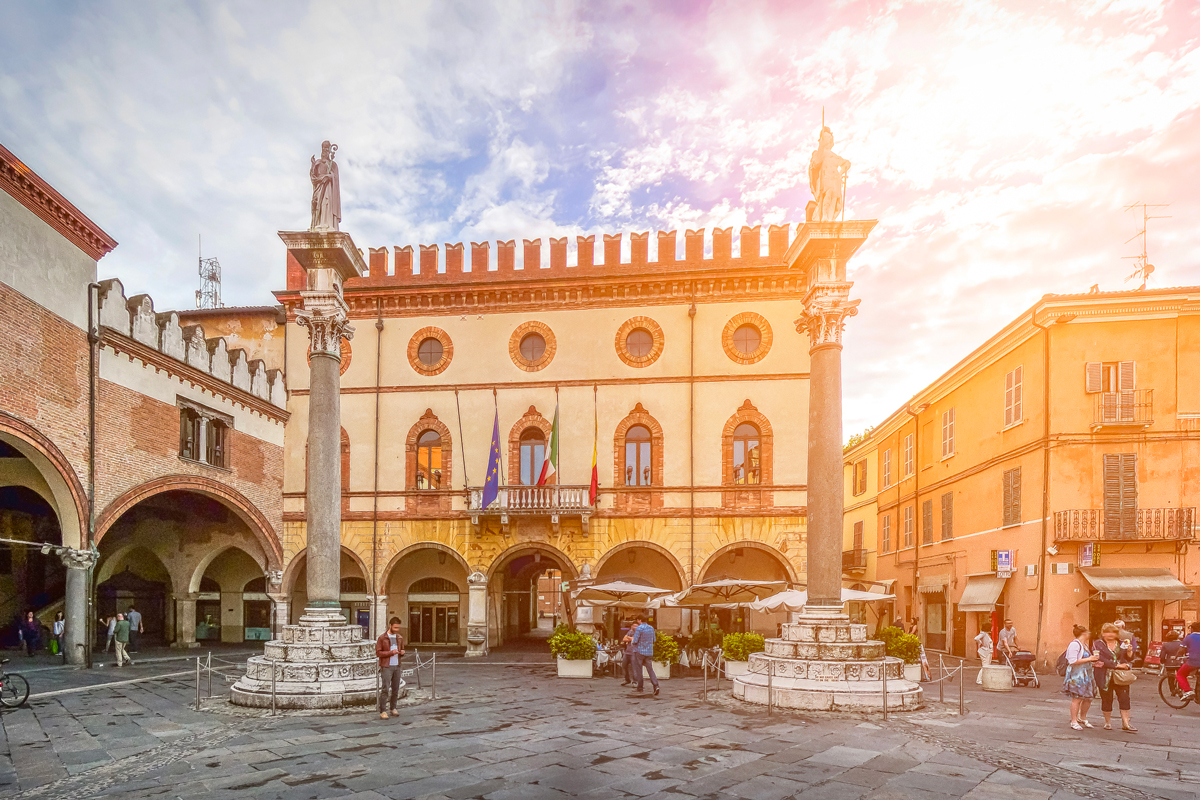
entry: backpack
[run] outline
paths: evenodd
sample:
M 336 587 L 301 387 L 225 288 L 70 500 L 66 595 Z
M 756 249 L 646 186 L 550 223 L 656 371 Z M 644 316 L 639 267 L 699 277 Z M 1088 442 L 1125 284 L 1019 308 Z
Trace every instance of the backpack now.
M 1069 663 L 1066 650 L 1057 658 L 1056 667 L 1057 674 L 1065 677 L 1069 666 Z

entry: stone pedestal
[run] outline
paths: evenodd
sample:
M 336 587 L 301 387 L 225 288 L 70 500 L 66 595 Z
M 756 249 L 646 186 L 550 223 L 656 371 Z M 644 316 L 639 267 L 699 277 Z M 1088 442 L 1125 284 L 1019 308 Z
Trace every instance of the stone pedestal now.
M 263 656 L 250 657 L 246 673 L 231 689 L 231 703 L 242 706 L 270 708 L 272 704 L 272 674 L 275 679 L 275 707 L 282 709 L 330 709 L 375 704 L 377 697 L 377 663 L 374 641 L 362 638 L 362 626 L 345 624 L 340 612 L 321 608 L 306 608 L 299 625 L 284 625 L 281 637 L 266 643 Z
M 923 693 L 920 686 L 903 678 L 903 660 L 885 656 L 883 642 L 867 640 L 867 626 L 852 624 L 839 608 L 810 608 L 800 616 L 801 622 L 783 624 L 782 638 L 767 639 L 765 652 L 751 655 L 748 672 L 734 679 L 733 695 L 748 702 L 767 706 L 769 690 L 771 706 L 804 710 L 843 711 L 881 710 L 884 706 L 884 672 L 887 677 L 887 708 L 892 711 L 915 710 L 923 704 Z

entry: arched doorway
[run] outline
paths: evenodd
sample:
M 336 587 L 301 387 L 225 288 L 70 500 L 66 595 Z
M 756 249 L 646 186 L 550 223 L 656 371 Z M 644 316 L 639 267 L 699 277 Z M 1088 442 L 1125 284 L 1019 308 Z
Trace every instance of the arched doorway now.
M 106 581 L 117 579 L 123 571 L 162 586 L 163 610 L 142 611 L 146 642 L 194 646 L 198 636 L 208 642 L 243 642 L 246 637 L 243 585 L 278 567 L 279 544 L 260 513 L 236 492 L 204 479 L 179 475 L 179 480 L 165 483 L 162 478 L 136 488 L 114 501 L 97 519 L 97 545 L 100 555 L 96 577 L 98 593 Z M 119 581 L 133 583 L 128 574 Z M 151 592 L 153 587 L 142 586 L 140 591 Z
M 548 573 L 557 572 L 562 581 L 569 581 L 578 576 L 574 566 L 562 552 L 548 545 L 537 543 L 530 543 L 514 546 L 500 555 L 489 570 L 488 581 L 489 606 L 488 611 L 489 639 L 492 647 L 508 643 L 519 647 L 524 646 L 541 649 L 552 630 L 552 626 L 539 619 L 538 591 L 540 577 Z
M 339 601 L 343 617 L 348 623 L 363 626 L 365 638 L 370 636 L 373 599 L 371 595 L 365 566 L 354 552 L 342 546 L 340 562 L 340 588 Z M 292 624 L 297 624 L 307 605 L 307 554 L 306 549 L 294 558 L 289 568 L 290 576 L 285 579 L 285 585 L 290 586 L 289 595 L 290 620 Z
M 700 572 L 700 582 L 729 579 L 764 581 L 782 581 L 789 585 L 797 582 L 796 574 L 790 562 L 776 549 L 760 542 L 747 541 L 734 543 L 721 548 L 709 557 Z M 753 611 L 747 608 L 735 609 L 714 609 L 713 612 L 725 632 L 748 630 L 771 636 L 779 635 L 779 626 L 789 618 L 786 612 L 770 614 Z
M 633 541 L 620 544 L 607 551 L 599 560 L 594 573 L 597 584 L 615 581 L 623 581 L 678 592 L 684 588 L 686 580 L 683 568 L 671 553 L 660 545 L 645 541 Z M 663 608 L 651 612 L 652 622 L 657 629 L 669 633 L 689 633 L 691 624 L 691 612 L 685 609 Z M 593 613 L 595 622 L 601 625 L 610 637 L 616 636 L 620 625 L 620 619 L 631 613 L 629 609 L 596 609 Z
M 197 641 L 236 643 L 269 639 L 271 605 L 266 593 L 266 580 L 263 566 L 244 550 L 238 547 L 229 547 L 213 554 L 211 559 L 199 565 L 192 576 L 189 592 L 197 595 L 195 617 L 195 637 Z M 252 597 L 247 597 L 247 586 L 252 586 Z
M 62 545 L 62 537 L 57 516 L 51 505 L 41 494 L 23 486 L 5 486 L 0 489 L 0 538 L 29 542 L 27 546 L 0 542 L 0 626 L 0 646 L 15 647 L 19 642 L 17 624 L 31 610 L 44 629 L 39 641 L 42 647 L 48 646 L 48 633 L 55 614 L 62 610 L 65 591 L 66 571 L 60 558 L 52 552 L 44 553 L 39 545 Z
M 170 617 L 170 600 L 174 595 L 171 575 L 158 554 L 148 547 L 132 543 L 115 549 L 102 551 L 96 574 L 96 611 L 99 618 L 106 620 L 118 613 L 127 614 L 132 607 L 142 614 L 142 625 L 144 632 L 140 637 L 139 646 L 163 644 L 171 640 L 174 630 L 173 621 Z M 104 648 L 107 637 L 107 626 L 97 626 L 97 647 Z
M 384 585 L 387 597 L 387 617 L 399 617 L 406 642 L 413 646 L 438 646 L 465 647 L 468 609 L 468 566 L 459 554 L 449 547 L 435 543 L 420 543 L 407 548 L 396 556 L 388 566 L 384 576 Z

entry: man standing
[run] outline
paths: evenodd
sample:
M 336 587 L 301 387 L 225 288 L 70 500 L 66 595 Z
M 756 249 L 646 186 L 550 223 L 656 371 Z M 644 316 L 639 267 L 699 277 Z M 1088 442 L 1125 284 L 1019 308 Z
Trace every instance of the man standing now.
M 633 663 L 637 686 L 634 693 L 642 693 L 644 684 L 643 677 L 643 666 L 648 674 L 653 687 L 653 696 L 659 696 L 659 682 L 653 668 L 653 655 L 656 631 L 646 620 L 645 614 L 639 614 L 637 618 L 638 624 L 633 632 L 631 644 L 634 650 Z
M 129 643 L 131 627 L 129 621 L 121 614 L 117 614 L 114 634 L 114 638 L 116 657 L 117 661 L 115 666 L 122 667 L 126 663 L 133 665 L 134 663 L 127 653 L 127 647 Z
M 977 646 L 977 652 L 981 662 L 981 667 L 976 680 L 977 685 L 981 685 L 983 669 L 991 664 L 993 655 L 993 642 L 989 632 L 985 629 L 981 629 L 974 639 Z
M 1013 621 L 1005 619 L 1005 627 L 999 632 L 999 648 L 1010 657 L 1017 652 L 1016 633 Z
M 129 624 L 129 653 L 138 653 L 140 650 L 140 636 L 144 631 L 142 621 L 142 615 L 135 608 L 133 604 L 130 604 L 126 618 Z
M 381 682 L 378 699 L 378 709 L 381 719 L 389 719 L 388 708 L 394 716 L 398 713 L 396 707 L 401 678 L 400 660 L 404 653 L 404 642 L 400 631 L 401 623 L 398 617 L 393 616 L 389 621 L 388 628 L 376 641 L 376 654 L 379 660 Z
M 633 630 L 635 623 L 628 619 L 621 631 L 621 642 L 623 653 L 623 681 L 622 686 L 630 685 L 633 681 L 633 667 L 634 651 L 632 642 Z

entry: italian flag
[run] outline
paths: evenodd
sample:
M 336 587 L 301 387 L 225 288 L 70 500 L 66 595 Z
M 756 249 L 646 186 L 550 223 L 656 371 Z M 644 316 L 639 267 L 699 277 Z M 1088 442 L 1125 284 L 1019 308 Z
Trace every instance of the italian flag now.
M 543 462 L 541 473 L 537 481 L 538 486 L 546 485 L 547 481 L 556 473 L 556 466 L 559 459 L 559 440 L 560 436 L 559 419 L 559 408 L 556 401 L 556 405 L 548 453 Z

